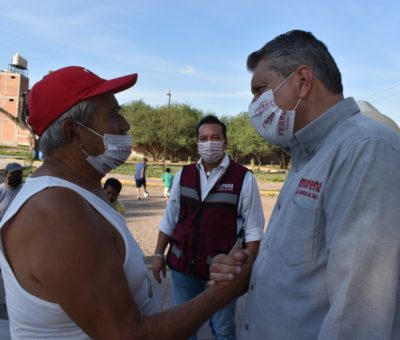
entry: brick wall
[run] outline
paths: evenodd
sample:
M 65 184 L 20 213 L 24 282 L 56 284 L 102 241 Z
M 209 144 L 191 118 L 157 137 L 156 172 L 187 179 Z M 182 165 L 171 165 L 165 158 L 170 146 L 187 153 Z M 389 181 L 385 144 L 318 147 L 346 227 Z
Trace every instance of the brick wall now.
M 14 117 L 18 117 L 18 111 L 21 110 L 21 93 L 26 92 L 29 86 L 29 78 L 20 74 L 7 71 L 0 71 L 0 107 L 12 114 Z M 20 128 L 6 116 L 0 112 L 0 144 L 9 145 L 29 145 L 29 130 Z

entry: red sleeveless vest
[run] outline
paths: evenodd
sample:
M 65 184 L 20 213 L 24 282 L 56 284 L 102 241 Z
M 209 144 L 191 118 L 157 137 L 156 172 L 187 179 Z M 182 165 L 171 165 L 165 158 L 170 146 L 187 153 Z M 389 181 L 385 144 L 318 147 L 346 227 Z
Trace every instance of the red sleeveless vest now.
M 209 266 L 213 257 L 222 253 L 227 254 L 235 243 L 238 237 L 237 232 L 238 202 L 245 175 L 248 169 L 230 159 L 230 164 L 223 176 L 218 180 L 203 202 L 201 201 L 200 182 L 200 176 L 195 163 L 183 167 L 180 182 L 180 205 L 179 218 L 171 239 L 167 257 L 167 264 L 172 269 L 199 279 L 209 280 Z

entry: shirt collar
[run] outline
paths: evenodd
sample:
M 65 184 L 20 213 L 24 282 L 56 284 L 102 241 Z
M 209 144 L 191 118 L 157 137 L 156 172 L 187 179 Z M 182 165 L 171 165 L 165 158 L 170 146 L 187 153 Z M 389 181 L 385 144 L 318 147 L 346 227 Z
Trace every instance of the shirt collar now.
M 229 164 L 229 156 L 225 154 L 225 155 L 220 163 L 216 168 L 222 168 L 226 170 L 228 168 Z M 198 170 L 199 171 L 204 171 L 204 167 L 202 163 L 202 159 L 201 158 L 196 162 L 196 166 Z
M 311 151 L 315 149 L 320 143 L 339 122 L 361 111 L 353 98 L 349 97 L 340 101 L 303 128 L 295 133 L 292 145 L 292 147 L 302 147 L 307 148 Z

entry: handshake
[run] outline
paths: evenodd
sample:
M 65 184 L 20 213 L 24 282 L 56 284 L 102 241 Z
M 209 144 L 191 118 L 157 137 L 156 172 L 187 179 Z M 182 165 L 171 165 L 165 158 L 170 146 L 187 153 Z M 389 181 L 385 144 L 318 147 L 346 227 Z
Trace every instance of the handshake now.
M 210 267 L 210 279 L 208 282 L 208 287 L 217 286 L 226 286 L 238 284 L 240 280 L 243 285 L 241 286 L 242 290 L 239 294 L 239 296 L 243 294 L 247 291 L 251 273 L 251 271 L 256 255 L 251 251 L 247 249 L 243 249 L 240 245 L 236 244 L 231 250 L 228 255 L 222 254 L 215 256 Z

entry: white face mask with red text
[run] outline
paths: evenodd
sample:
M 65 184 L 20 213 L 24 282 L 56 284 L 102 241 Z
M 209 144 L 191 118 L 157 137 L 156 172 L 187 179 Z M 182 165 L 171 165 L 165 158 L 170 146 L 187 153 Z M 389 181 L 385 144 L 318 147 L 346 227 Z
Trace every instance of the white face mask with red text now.
M 295 117 L 295 110 L 302 99 L 299 99 L 293 110 L 289 110 L 289 111 L 281 109 L 276 105 L 274 94 L 294 73 L 293 72 L 279 84 L 275 90 L 270 90 L 266 91 L 254 102 L 249 105 L 249 116 L 252 124 L 262 138 L 269 142 L 270 144 L 288 147 L 293 134 L 293 130 Z

